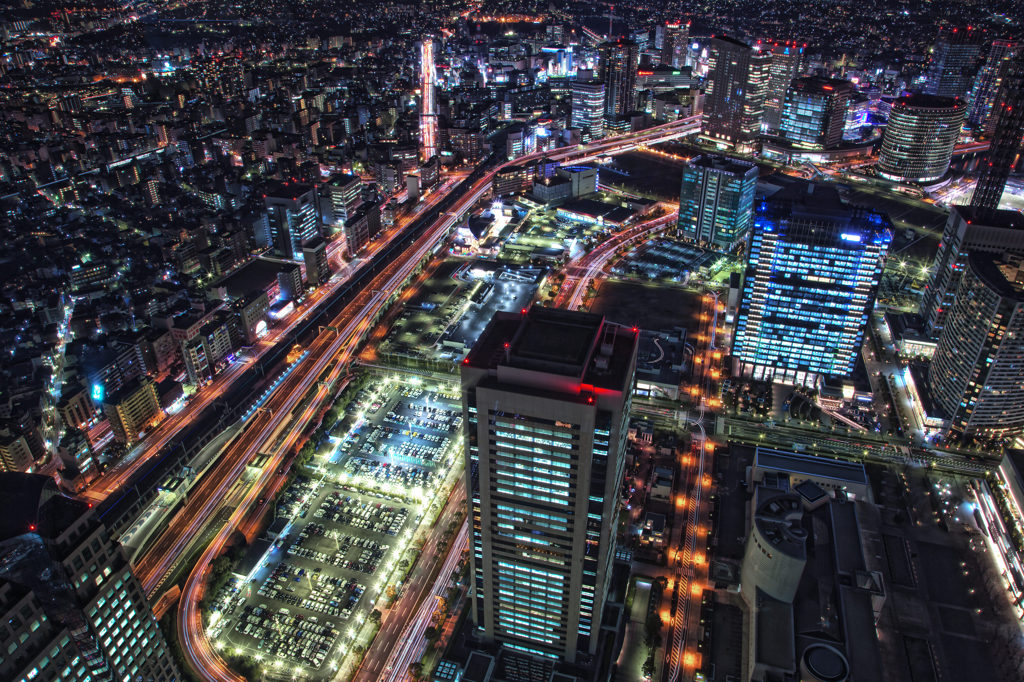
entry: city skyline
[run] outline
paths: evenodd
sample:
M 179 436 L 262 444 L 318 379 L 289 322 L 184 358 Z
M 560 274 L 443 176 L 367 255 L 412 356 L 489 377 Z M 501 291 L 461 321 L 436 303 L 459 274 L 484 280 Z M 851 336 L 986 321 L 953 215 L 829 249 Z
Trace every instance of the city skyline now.
M 1024 327 L 1024 29 L 1015 3 L 769 2 L 685 3 L 403 2 L 160 0 L 114 3 L 20 0 L 0 11 L 0 227 L 5 241 L 0 319 L 0 638 L 2 679 L 363 682 L 701 682 L 713 680 L 1019 680 L 1024 673 Z

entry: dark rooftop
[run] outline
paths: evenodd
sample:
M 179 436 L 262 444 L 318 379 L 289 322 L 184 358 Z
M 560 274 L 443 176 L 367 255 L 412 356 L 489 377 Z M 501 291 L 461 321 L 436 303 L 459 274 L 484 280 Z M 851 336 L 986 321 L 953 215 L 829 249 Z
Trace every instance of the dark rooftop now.
M 688 165 L 702 168 L 711 169 L 727 173 L 738 175 L 743 175 L 752 169 L 758 170 L 756 164 L 741 160 L 714 154 L 703 154 L 691 160 Z
M 511 367 L 574 378 L 594 386 L 620 391 L 630 372 L 638 341 L 638 331 L 607 323 L 601 315 L 536 306 L 520 313 L 497 312 L 464 360 L 465 365 L 481 368 Z
M 0 542 L 27 533 L 34 532 L 43 537 L 54 538 L 85 512 L 86 504 L 62 495 L 51 476 L 13 472 L 2 472 L 0 476 Z
M 275 183 L 267 189 L 266 198 L 287 199 L 296 200 L 312 190 L 312 186 L 304 183 L 288 182 Z
M 968 205 L 953 205 L 950 210 L 957 212 L 970 223 L 977 223 L 985 226 L 1007 228 L 1024 229 L 1024 213 L 1013 210 L 995 210 L 972 207 Z
M 893 106 L 930 109 L 944 109 L 961 107 L 966 108 L 966 103 L 962 99 L 916 93 L 897 99 L 893 104 Z
M 583 313 L 575 315 L 553 315 L 541 308 L 535 308 L 524 319 L 511 343 L 511 354 L 514 359 L 538 360 L 575 366 L 582 369 L 590 352 L 594 346 L 603 321 L 602 317 Z

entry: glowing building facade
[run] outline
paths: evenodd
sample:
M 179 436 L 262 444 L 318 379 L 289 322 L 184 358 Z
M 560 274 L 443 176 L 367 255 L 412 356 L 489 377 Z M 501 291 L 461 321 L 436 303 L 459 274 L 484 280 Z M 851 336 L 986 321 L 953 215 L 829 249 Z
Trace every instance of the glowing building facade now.
M 849 375 L 854 368 L 892 235 L 892 225 L 886 216 L 868 209 L 844 205 L 835 189 L 809 184 L 803 189 L 786 192 L 764 201 L 756 208 L 733 348 L 736 373 L 763 380 L 814 386 L 823 377 Z
M 516 653 L 540 660 L 582 662 L 595 655 L 615 552 L 620 486 L 624 470 L 624 451 L 638 345 L 637 331 L 611 324 L 598 315 L 535 307 L 520 314 L 498 312 L 462 364 L 462 389 L 466 436 L 466 485 L 471 524 L 472 576 L 472 617 L 480 637 Z

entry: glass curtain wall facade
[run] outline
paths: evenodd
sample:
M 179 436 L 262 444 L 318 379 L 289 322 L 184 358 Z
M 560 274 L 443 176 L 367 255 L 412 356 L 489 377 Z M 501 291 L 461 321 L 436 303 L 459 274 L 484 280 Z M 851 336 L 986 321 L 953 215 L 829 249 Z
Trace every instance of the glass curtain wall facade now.
M 796 147 L 819 150 L 833 148 L 842 142 L 848 104 L 852 91 L 852 83 L 843 80 L 812 77 L 796 79 L 787 91 L 783 107 L 780 135 Z
M 605 105 L 605 83 L 598 81 L 573 81 L 571 85 L 571 127 L 581 130 L 581 138 L 583 142 L 587 142 L 604 137 L 605 129 L 604 109 Z
M 774 198 L 761 203 L 755 213 L 733 349 L 736 373 L 762 380 L 812 386 L 826 376 L 848 376 L 854 368 L 892 235 L 892 224 L 884 215 L 862 208 L 845 206 L 833 189 L 810 186 L 808 192 L 799 197 Z
M 966 103 L 957 99 L 937 97 L 926 95 L 911 95 L 897 100 L 893 105 L 883 139 L 878 165 L 879 174 L 887 179 L 899 182 L 927 183 L 939 180 L 948 170 L 953 150 L 959 135 L 966 112 Z
M 270 245 L 278 255 L 290 259 L 302 259 L 302 243 L 320 236 L 320 225 L 321 221 L 319 199 L 315 188 L 310 185 L 295 183 L 283 183 L 265 196 L 265 201 Z
M 979 56 L 981 52 L 982 31 L 969 28 L 953 27 L 941 31 L 934 45 L 924 90 L 925 94 L 943 97 L 960 98 L 967 94 L 977 70 Z
M 702 245 L 730 251 L 739 247 L 747 237 L 753 217 L 753 209 L 758 173 L 757 165 L 748 162 L 720 156 L 702 155 L 692 160 L 684 166 L 681 181 L 678 233 L 681 238 Z

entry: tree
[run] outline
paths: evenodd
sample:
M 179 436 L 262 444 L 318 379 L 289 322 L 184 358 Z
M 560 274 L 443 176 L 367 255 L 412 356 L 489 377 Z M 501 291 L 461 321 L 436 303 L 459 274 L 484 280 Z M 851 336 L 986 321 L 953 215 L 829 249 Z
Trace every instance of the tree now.
M 642 673 L 644 677 L 649 679 L 653 677 L 655 672 L 655 664 L 653 656 L 649 656 L 644 662 L 642 668 Z
M 421 663 L 417 661 L 410 664 L 408 670 L 410 677 L 414 680 L 419 680 L 422 673 L 422 669 L 423 667 Z
M 440 634 L 437 628 L 432 625 L 427 627 L 424 633 L 424 636 L 427 641 L 432 642 L 436 641 Z
M 377 609 L 373 609 L 369 615 L 369 620 L 376 624 L 380 624 L 382 617 L 382 613 Z
M 650 648 L 655 648 L 660 640 L 660 633 L 663 624 L 659 615 L 657 612 L 652 612 L 647 619 L 645 629 L 645 641 Z

